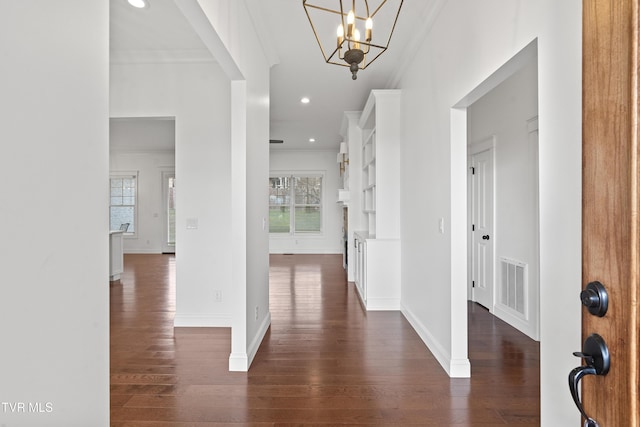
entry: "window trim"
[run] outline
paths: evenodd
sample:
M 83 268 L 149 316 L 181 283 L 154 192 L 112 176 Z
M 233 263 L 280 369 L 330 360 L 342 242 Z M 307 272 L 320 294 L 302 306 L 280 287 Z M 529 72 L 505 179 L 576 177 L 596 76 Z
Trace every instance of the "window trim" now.
M 133 216 L 134 220 L 134 229 L 133 233 L 128 231 L 122 234 L 126 238 L 137 238 L 138 234 L 139 222 L 138 218 L 139 204 L 138 192 L 139 184 L 139 171 L 135 170 L 129 171 L 110 171 L 109 182 L 109 228 L 111 228 L 111 206 L 112 208 L 111 199 L 111 179 L 118 179 L 133 178 L 135 181 L 134 204 L 133 206 L 134 212 Z
M 325 171 L 270 171 L 269 179 L 276 178 L 290 177 L 294 180 L 298 178 L 321 178 L 320 204 L 297 204 L 295 198 L 295 181 L 290 187 L 290 201 L 288 205 L 274 205 L 269 202 L 269 209 L 274 206 L 288 206 L 290 211 L 290 227 L 289 232 L 273 232 L 269 231 L 269 236 L 278 238 L 302 237 L 315 238 L 324 236 L 324 220 L 325 214 L 324 210 L 325 202 L 325 188 L 326 186 Z M 320 214 L 320 231 L 302 231 L 296 232 L 295 227 L 295 208 L 309 206 L 318 207 Z

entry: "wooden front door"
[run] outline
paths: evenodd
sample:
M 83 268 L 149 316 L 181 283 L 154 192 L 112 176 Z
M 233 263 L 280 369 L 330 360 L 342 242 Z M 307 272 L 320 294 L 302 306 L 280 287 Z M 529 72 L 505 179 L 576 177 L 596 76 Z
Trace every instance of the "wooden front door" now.
M 603 337 L 610 351 L 611 367 L 606 376 L 587 376 L 582 381 L 582 399 L 586 413 L 602 427 L 630 427 L 640 425 L 638 394 L 638 297 L 640 233 L 638 212 L 639 187 L 638 134 L 638 0 L 583 0 L 583 282 L 583 287 L 589 282 L 597 280 L 604 284 L 609 294 L 609 309 L 604 317 L 593 316 L 584 308 L 582 317 L 583 339 L 594 332 Z

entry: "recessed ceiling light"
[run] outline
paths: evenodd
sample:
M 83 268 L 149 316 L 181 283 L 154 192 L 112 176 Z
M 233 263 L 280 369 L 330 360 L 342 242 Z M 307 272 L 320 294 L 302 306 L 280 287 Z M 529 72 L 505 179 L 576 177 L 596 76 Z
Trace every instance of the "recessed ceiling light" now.
M 307 97 L 302 97 L 304 98 L 301 98 L 300 102 L 304 104 L 308 104 L 310 101 L 311 100 Z
M 132 6 L 133 7 L 141 9 L 144 8 L 148 8 L 149 6 L 149 1 L 147 0 L 126 0 L 128 4 Z
M 316 139 L 314 138 L 310 138 L 309 141 L 309 143 L 315 143 L 316 141 Z

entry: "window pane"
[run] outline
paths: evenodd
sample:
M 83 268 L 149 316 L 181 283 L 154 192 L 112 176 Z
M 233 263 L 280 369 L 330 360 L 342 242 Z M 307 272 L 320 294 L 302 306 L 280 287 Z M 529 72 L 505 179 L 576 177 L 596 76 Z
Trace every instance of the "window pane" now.
M 124 207 L 116 206 L 111 206 L 110 211 L 110 230 L 119 230 L 122 223 L 130 223 L 127 233 L 131 233 L 135 232 L 134 225 L 134 207 L 122 206 Z
M 295 180 L 295 204 L 320 204 L 321 198 L 321 177 L 302 177 Z
M 270 206 L 269 211 L 269 233 L 289 233 L 290 229 L 290 211 L 289 207 L 285 206 Z
M 274 178 L 270 178 L 269 193 L 269 205 L 288 205 L 290 202 L 290 177 L 276 177 Z
M 320 207 L 314 206 L 309 206 L 305 207 L 295 207 L 295 232 L 321 232 L 321 226 Z
M 136 177 L 122 178 L 115 177 L 110 179 L 110 230 L 119 230 L 122 223 L 129 223 L 127 233 L 134 233 L 136 228 L 134 222 L 135 218 L 136 198 Z

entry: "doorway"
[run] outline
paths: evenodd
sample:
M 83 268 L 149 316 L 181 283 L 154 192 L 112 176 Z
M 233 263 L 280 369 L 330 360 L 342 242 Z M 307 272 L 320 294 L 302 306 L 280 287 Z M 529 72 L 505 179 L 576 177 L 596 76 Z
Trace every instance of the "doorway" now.
M 127 236 L 124 243 L 124 253 L 172 253 L 176 250 L 166 244 L 168 240 L 167 223 L 167 190 L 164 183 L 165 178 L 175 177 L 175 117 L 119 117 L 110 119 L 110 173 L 114 176 L 126 171 L 137 176 L 137 193 L 132 216 L 135 220 L 135 235 Z
M 467 129 L 470 182 L 468 211 L 470 272 L 469 295 L 496 316 L 535 340 L 539 340 L 539 234 L 537 116 L 538 112 L 537 91 L 537 60 L 533 57 L 467 107 Z

